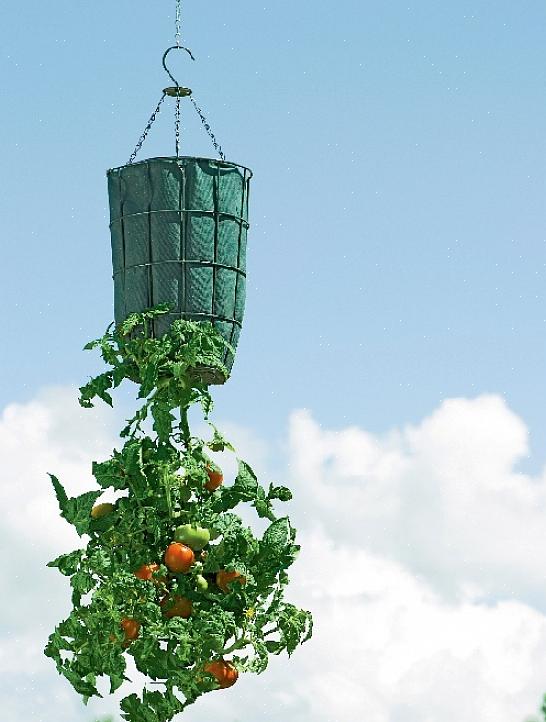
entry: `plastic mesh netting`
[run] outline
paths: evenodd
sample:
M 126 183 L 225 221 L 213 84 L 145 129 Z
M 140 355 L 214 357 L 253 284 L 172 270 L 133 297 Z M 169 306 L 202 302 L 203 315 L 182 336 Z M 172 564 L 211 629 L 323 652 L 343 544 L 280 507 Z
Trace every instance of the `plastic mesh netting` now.
M 109 170 L 107 174 L 108 182 L 114 287 L 114 312 L 116 324 L 122 322 L 130 313 L 144 310 L 166 302 L 173 310 L 155 321 L 154 335 L 161 336 L 175 318 L 210 321 L 233 347 L 237 346 L 244 313 L 246 284 L 246 245 L 248 226 L 248 199 L 251 171 L 245 167 L 219 160 L 188 157 L 167 157 L 151 159 Z M 229 371 L 233 363 L 233 355 L 227 351 L 224 361 Z M 207 380 L 211 383 L 221 383 L 226 379 L 214 377 Z

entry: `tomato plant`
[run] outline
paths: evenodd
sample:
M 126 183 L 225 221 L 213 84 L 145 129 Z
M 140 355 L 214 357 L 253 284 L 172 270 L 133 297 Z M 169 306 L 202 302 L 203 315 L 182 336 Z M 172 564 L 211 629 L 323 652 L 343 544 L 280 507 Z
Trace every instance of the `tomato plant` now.
M 51 634 L 44 652 L 85 701 L 98 694 L 97 679 L 108 677 L 112 694 L 126 682 L 127 657 L 131 656 L 137 669 L 149 680 L 141 694 L 130 693 L 120 701 L 122 717 L 129 722 L 167 722 L 206 692 L 232 685 L 240 673 L 265 671 L 270 654 L 291 653 L 312 634 L 312 614 L 285 601 L 288 572 L 297 555 L 296 533 L 287 516 L 277 515 L 276 504 L 292 498 L 286 486 L 261 485 L 249 464 L 238 458 L 236 479 L 226 483 L 210 454 L 237 453 L 210 420 L 212 398 L 199 370 L 203 367 L 223 369 L 221 359 L 227 345 L 210 324 L 176 320 L 164 336 L 154 339 L 148 334 L 149 320 L 167 309 L 158 308 L 129 318 L 86 347 L 99 349 L 108 369 L 80 389 L 80 405 L 91 408 L 97 397 L 112 406 L 111 391 L 127 379 L 138 384 L 141 405 L 120 434 L 121 442 L 108 459 L 93 463 L 92 471 L 98 487 L 70 499 L 58 479 L 51 476 L 62 517 L 85 539 L 86 546 L 62 555 L 48 564 L 70 579 L 73 609 Z M 188 409 L 199 404 L 212 431 L 210 440 L 192 435 L 188 421 Z M 241 503 L 251 505 L 268 526 L 259 537 L 233 510 Z M 104 491 L 118 498 L 107 514 L 98 511 Z M 145 433 L 143 425 L 150 418 L 152 431 Z

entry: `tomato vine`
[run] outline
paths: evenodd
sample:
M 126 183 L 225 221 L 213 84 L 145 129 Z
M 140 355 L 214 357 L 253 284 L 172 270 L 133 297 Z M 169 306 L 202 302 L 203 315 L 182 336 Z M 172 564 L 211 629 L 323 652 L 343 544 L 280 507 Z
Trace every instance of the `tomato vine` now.
M 210 324 L 177 320 L 163 337 L 153 338 L 150 332 L 152 318 L 167 311 L 164 306 L 132 316 L 117 327 L 109 327 L 103 337 L 86 345 L 86 349 L 98 348 L 109 369 L 80 388 L 80 404 L 89 409 L 98 398 L 113 406 L 111 391 L 128 379 L 138 384 L 141 405 L 120 434 L 123 445 L 105 461 L 93 463 L 92 470 L 99 488 L 70 499 L 58 479 L 50 474 L 62 517 L 87 539 L 86 547 L 64 554 L 47 564 L 71 579 L 73 610 L 50 634 L 45 653 L 86 702 L 98 693 L 97 680 L 108 677 L 112 694 L 126 681 L 127 654 L 148 681 L 141 695 L 129 694 L 120 703 L 123 718 L 131 722 L 167 722 L 206 692 L 232 685 L 243 672 L 263 673 L 270 654 L 291 653 L 312 635 L 312 614 L 285 601 L 284 594 L 288 579 L 287 571 L 299 551 L 295 531 L 287 516 L 278 517 L 273 505 L 291 500 L 291 492 L 286 486 L 261 486 L 249 464 L 239 458 L 235 482 L 226 485 L 209 452 L 236 452 L 209 419 L 213 401 L 202 369 L 210 369 L 228 376 L 221 359 L 228 345 Z M 258 515 L 270 523 L 259 539 L 234 511 L 240 503 L 251 504 Z M 193 436 L 189 427 L 188 409 L 198 403 L 213 433 L 210 441 Z M 98 503 L 105 490 L 116 492 L 116 503 Z M 153 431 L 148 435 L 142 427 L 149 418 Z

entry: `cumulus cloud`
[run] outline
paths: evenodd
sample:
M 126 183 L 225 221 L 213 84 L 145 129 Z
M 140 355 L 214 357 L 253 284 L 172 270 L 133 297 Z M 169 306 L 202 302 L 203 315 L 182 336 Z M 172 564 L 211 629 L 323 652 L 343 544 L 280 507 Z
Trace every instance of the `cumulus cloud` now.
M 391 559 L 396 559 L 445 594 L 457 599 L 469 594 L 478 598 L 515 597 L 534 603 L 546 604 L 546 568 L 537 550 L 546 546 L 546 476 L 531 477 L 517 471 L 517 463 L 528 454 L 528 431 L 521 419 L 514 414 L 499 396 L 485 395 L 472 399 L 449 399 L 419 424 L 376 436 L 356 427 L 337 431 L 323 430 L 307 410 L 293 413 L 290 424 L 291 467 L 294 482 L 303 491 L 310 516 L 326 519 L 345 539 Z
M 537 550 L 545 540 L 542 528 L 546 484 L 544 475 L 534 478 L 517 472 L 517 464 L 528 452 L 528 430 L 499 396 L 487 395 L 472 399 L 449 399 L 419 424 L 376 436 L 357 426 L 336 431 L 321 428 L 309 411 L 295 411 L 290 420 L 287 468 L 296 496 L 288 510 L 300 532 L 301 554 L 293 570 L 288 599 L 315 613 L 315 636 L 291 657 L 273 658 L 268 672 L 258 677 L 246 675 L 231 689 L 206 696 L 186 713 L 195 722 L 221 717 L 230 722 L 252 720 L 298 722 L 448 722 L 520 722 L 535 711 L 546 685 L 546 616 L 544 612 L 544 575 Z M 58 515 L 46 472 L 56 473 L 74 494 L 93 487 L 90 461 L 110 455 L 121 420 L 104 407 L 89 411 L 78 408 L 75 389 L 56 388 L 44 391 L 29 404 L 10 404 L 0 416 L 1 498 L 6 513 L 0 518 L 0 535 L 7 574 L 1 577 L 0 683 L 3 711 L 11 722 L 57 722 L 59 718 L 87 722 L 116 709 L 110 699 L 85 707 L 40 651 L 52 626 L 69 611 L 67 580 L 43 566 L 52 556 L 77 546 L 79 539 Z M 258 470 L 270 468 L 270 458 L 280 456 L 252 431 L 228 424 L 228 434 Z

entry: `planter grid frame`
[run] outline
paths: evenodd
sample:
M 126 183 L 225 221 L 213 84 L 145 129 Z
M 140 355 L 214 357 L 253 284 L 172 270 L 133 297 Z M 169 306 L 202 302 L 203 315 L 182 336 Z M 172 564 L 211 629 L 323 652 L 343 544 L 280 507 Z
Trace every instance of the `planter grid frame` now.
M 182 156 L 151 158 L 107 171 L 114 288 L 114 314 L 116 323 L 120 323 L 131 313 L 145 310 L 162 303 L 168 303 L 171 309 L 168 313 L 154 320 L 152 332 L 155 337 L 161 336 L 175 319 L 210 321 L 230 345 L 236 348 L 243 320 L 246 290 L 246 249 L 250 180 L 253 172 L 244 166 L 216 159 Z M 223 361 L 230 373 L 233 363 L 233 354 L 226 349 Z M 222 383 L 227 379 L 204 373 L 208 383 Z

